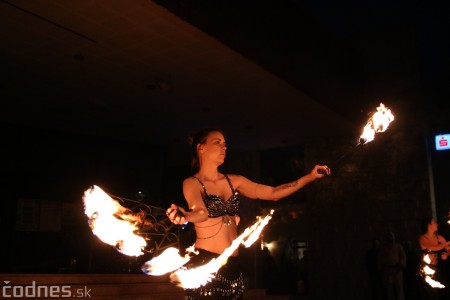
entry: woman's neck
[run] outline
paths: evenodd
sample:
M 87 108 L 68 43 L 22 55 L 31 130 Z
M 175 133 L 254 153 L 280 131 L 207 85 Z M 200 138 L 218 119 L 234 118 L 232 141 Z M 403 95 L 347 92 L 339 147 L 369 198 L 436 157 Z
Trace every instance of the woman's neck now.
M 203 180 L 208 181 L 218 181 L 216 180 L 220 179 L 221 175 L 216 167 L 212 167 L 208 168 L 206 166 L 201 168 L 200 169 L 197 173 L 197 177 L 198 177 Z
M 423 235 L 430 238 L 436 237 L 437 236 L 437 232 L 433 231 L 429 231 Z

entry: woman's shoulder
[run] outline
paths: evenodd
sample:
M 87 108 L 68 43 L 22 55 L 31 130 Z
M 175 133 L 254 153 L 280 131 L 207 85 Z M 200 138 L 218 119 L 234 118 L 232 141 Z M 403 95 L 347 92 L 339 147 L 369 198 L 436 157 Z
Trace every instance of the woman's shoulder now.
M 231 181 L 234 183 L 234 182 L 239 183 L 243 180 L 245 179 L 245 177 L 241 175 L 237 174 L 224 174 L 224 176 L 228 177 L 230 180 Z
M 242 175 L 238 174 L 227 174 L 228 177 L 234 188 L 237 190 L 244 185 L 251 183 L 251 182 L 249 179 Z
M 194 181 L 196 179 L 195 175 L 191 175 L 187 177 L 186 177 L 183 182 L 190 181 Z
M 183 180 L 183 187 L 189 187 L 199 183 L 197 179 L 192 175 L 188 177 Z
M 423 234 L 419 236 L 418 240 L 421 245 L 423 242 L 427 240 L 427 237 L 426 239 L 425 234 L 424 236 Z
M 189 197 L 189 195 L 192 195 L 202 191 L 202 186 L 196 178 L 192 176 L 191 176 L 184 179 L 182 185 L 183 192 L 185 196 L 185 197 Z

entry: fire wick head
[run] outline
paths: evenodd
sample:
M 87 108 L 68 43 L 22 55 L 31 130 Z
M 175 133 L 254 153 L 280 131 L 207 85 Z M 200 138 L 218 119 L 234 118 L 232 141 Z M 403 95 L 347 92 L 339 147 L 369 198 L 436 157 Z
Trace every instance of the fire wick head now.
M 93 229 L 95 225 L 95 222 L 98 217 L 98 212 L 94 212 L 88 220 L 88 224 L 91 229 Z
M 360 138 L 359 139 L 359 144 L 365 144 L 367 141 L 367 139 L 363 137 L 362 137 Z

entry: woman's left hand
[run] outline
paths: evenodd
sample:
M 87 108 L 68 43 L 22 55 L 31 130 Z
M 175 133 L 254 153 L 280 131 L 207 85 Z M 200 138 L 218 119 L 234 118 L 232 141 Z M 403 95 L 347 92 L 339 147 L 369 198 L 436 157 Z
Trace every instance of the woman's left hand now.
M 323 177 L 331 174 L 331 171 L 329 167 L 325 165 L 316 165 L 311 172 L 311 176 L 312 174 L 316 179 L 320 178 L 324 178 Z

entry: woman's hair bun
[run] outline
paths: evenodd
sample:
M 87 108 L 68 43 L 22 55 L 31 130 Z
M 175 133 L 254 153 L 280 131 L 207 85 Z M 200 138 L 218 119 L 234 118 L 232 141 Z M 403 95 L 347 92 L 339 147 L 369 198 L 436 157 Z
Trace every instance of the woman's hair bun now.
M 191 145 L 193 144 L 196 133 L 197 132 L 190 132 L 187 139 L 188 144 Z

